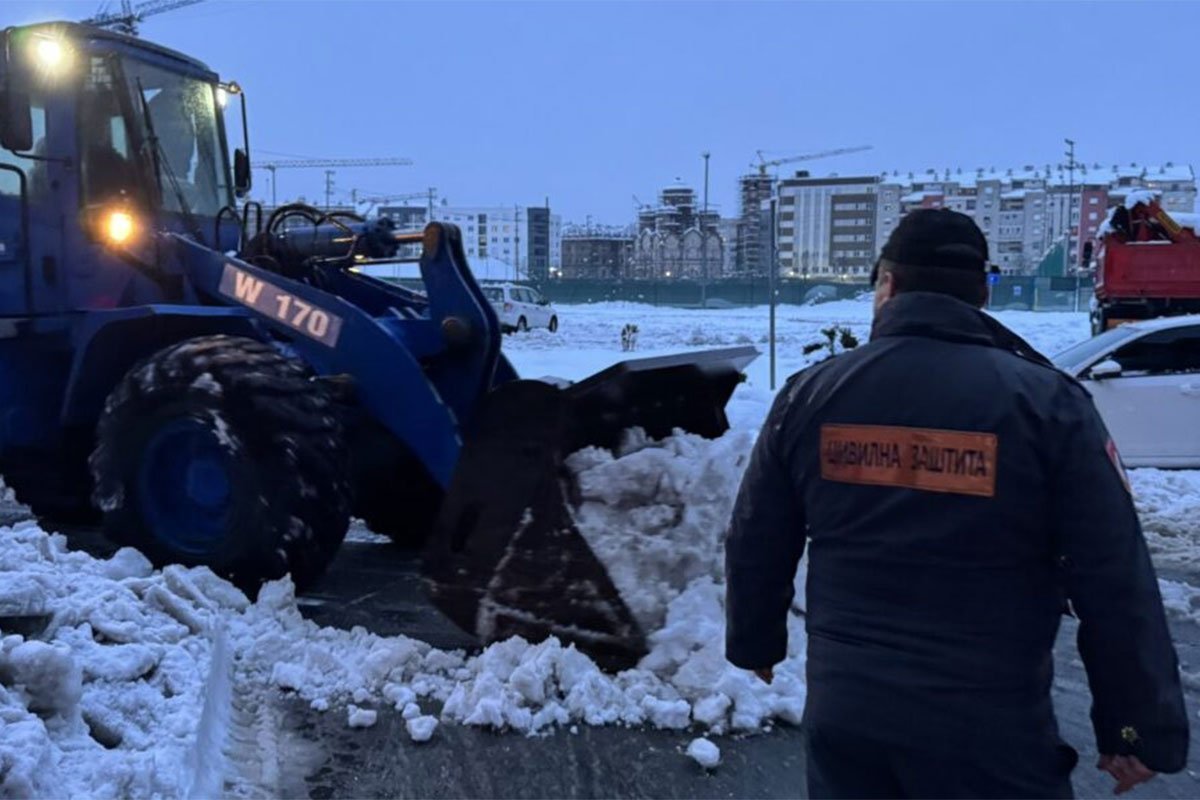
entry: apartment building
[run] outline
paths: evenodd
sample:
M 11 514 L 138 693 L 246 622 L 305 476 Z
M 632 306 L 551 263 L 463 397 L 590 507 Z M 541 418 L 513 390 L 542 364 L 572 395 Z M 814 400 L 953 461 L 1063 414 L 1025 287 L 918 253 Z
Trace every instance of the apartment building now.
M 852 278 L 864 276 L 903 214 L 919 208 L 949 208 L 972 216 L 988 239 L 991 261 L 1007 274 L 1033 273 L 1054 244 L 1069 238 L 1069 264 L 1080 266 L 1084 243 L 1094 240 L 1110 209 L 1134 189 L 1150 189 L 1159 193 L 1166 211 L 1193 211 L 1197 194 L 1195 175 L 1190 165 L 1169 163 L 1159 166 L 1131 164 L 1127 166 L 1079 165 L 1073 172 L 1061 166 L 964 169 L 858 176 L 813 178 L 804 173 L 779 181 L 776 190 L 775 246 L 780 274 L 786 277 L 829 276 Z
M 629 227 L 590 225 L 570 225 L 564 228 L 562 236 L 562 256 L 561 277 L 571 279 L 622 279 L 628 277 L 634 242 L 634 234 Z
M 1111 207 L 1121 202 L 1130 190 L 1149 189 L 1159 192 L 1164 209 L 1171 211 L 1192 211 L 1196 201 L 1196 181 L 1191 165 L 1169 163 L 1162 165 L 1079 165 L 1074 172 L 1059 166 L 941 171 L 928 170 L 924 173 L 891 173 L 880 176 L 880 217 L 876 240 L 877 252 L 903 214 L 917 207 L 951 208 L 972 216 L 988 239 L 992 261 L 1005 273 L 1018 274 L 1034 271 L 1050 247 L 1065 237 L 1069 239 L 1069 263 L 1079 266 L 1084 243 L 1094 240 Z
M 562 267 L 562 219 L 545 207 L 493 206 L 483 207 L 433 206 L 433 220 L 453 223 L 461 229 L 465 253 L 476 274 L 513 279 L 543 281 Z M 401 230 L 418 230 L 428 222 L 428 208 L 423 206 L 383 206 L 376 210 L 377 216 L 390 216 Z
M 879 217 L 879 176 L 864 176 L 812 178 L 802 171 L 793 177 L 781 180 L 777 187 L 776 252 L 778 267 L 782 275 L 792 277 L 831 275 L 867 275 L 875 258 L 877 237 L 876 228 Z

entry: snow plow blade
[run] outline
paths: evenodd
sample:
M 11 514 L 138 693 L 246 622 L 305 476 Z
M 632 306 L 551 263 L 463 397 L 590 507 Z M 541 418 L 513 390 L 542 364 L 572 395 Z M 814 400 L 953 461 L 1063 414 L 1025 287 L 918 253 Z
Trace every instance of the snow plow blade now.
M 630 669 L 646 652 L 646 638 L 602 565 L 574 524 L 572 510 L 577 492 L 564 461 L 571 453 L 588 446 L 616 449 L 626 429 L 641 426 L 651 438 L 667 437 L 677 428 L 713 439 L 729 429 L 724 409 L 745 368 L 759 353 L 752 347 L 736 348 L 622 362 L 564 389 L 542 381 L 522 380 L 502 385 L 487 397 L 472 426 L 425 553 L 425 572 L 433 601 L 451 620 L 487 644 L 516 634 L 535 642 L 552 635 L 590 655 L 601 667 L 610 670 Z

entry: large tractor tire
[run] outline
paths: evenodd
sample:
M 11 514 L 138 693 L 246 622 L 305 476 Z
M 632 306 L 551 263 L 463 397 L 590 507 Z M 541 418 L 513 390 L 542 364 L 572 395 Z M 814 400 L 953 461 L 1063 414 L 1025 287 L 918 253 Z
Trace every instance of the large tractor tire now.
M 90 465 L 95 481 L 94 503 L 104 511 L 104 531 L 115 541 L 137 547 L 157 564 L 206 565 L 253 595 L 262 582 L 290 574 L 299 589 L 311 584 L 328 566 L 346 534 L 350 508 L 349 472 L 342 411 L 329 385 L 315 380 L 307 366 L 256 340 L 227 336 L 208 336 L 191 339 L 161 350 L 132 369 L 111 393 L 100 421 Z

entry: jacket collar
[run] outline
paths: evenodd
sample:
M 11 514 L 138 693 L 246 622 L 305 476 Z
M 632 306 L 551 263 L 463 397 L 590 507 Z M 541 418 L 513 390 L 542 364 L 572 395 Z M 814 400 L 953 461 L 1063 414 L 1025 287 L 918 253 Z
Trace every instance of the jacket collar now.
M 1047 365 L 1051 363 L 1030 345 L 987 313 L 964 302 L 945 294 L 926 292 L 906 292 L 895 296 L 881 307 L 873 322 L 871 339 L 900 336 L 915 336 L 969 344 L 994 347 L 1010 351 L 1030 360 Z

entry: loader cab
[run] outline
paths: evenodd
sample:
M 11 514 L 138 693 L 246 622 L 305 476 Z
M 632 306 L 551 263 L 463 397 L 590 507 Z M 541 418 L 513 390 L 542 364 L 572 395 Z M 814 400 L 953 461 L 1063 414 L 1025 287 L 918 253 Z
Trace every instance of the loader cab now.
M 229 94 L 215 73 L 196 60 L 135 38 L 73 23 L 55 23 L 4 30 L 0 99 L 0 316 L 57 313 L 186 300 L 179 287 L 154 278 L 158 259 L 169 257 L 149 245 L 155 231 L 175 231 L 223 251 L 237 248 L 240 233 L 222 107 Z

